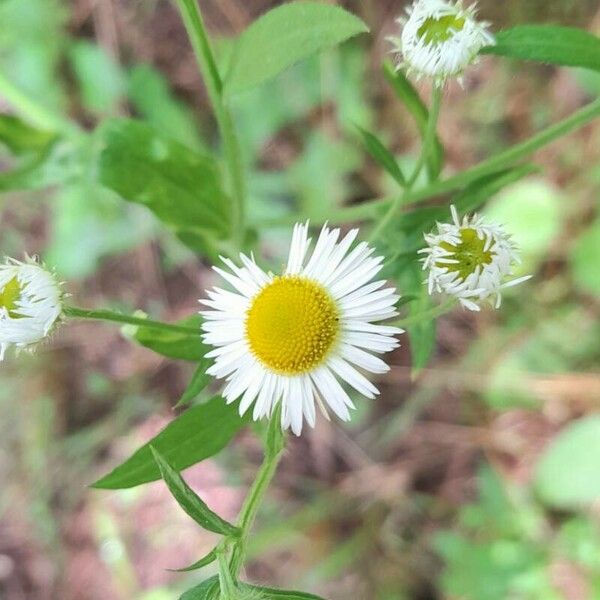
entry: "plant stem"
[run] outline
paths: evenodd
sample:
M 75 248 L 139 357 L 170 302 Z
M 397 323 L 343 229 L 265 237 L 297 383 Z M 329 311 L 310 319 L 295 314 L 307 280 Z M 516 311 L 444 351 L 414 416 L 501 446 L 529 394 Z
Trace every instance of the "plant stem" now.
M 196 0 L 176 0 L 179 9 L 196 57 L 209 97 L 221 136 L 225 158 L 227 164 L 232 196 L 232 226 L 233 236 L 238 247 L 243 243 L 245 229 L 245 197 L 246 193 L 243 164 L 238 141 L 230 111 L 224 100 L 223 93 L 223 85 L 201 12 Z
M 108 310 L 103 309 L 97 310 L 90 310 L 69 306 L 63 307 L 63 313 L 66 317 L 96 320 L 136 325 L 138 326 L 177 333 L 185 333 L 200 336 L 201 332 L 199 328 L 182 326 L 129 315 L 125 315 Z
M 481 162 L 473 167 L 445 180 L 435 182 L 421 188 L 406 192 L 401 198 L 401 204 L 413 204 L 460 189 L 480 178 L 510 167 L 519 160 L 529 155 L 559 138 L 580 128 L 600 115 L 600 98 L 565 119 L 548 127 L 539 133 L 507 150 Z M 313 220 L 313 224 L 318 225 L 327 220 L 331 224 L 352 222 L 375 219 L 381 211 L 399 199 L 387 197 L 363 202 L 356 205 L 337 209 L 319 219 Z M 263 223 L 263 226 L 273 227 L 297 221 L 296 217 L 290 219 Z
M 376 226 L 370 236 L 368 241 L 373 242 L 381 235 L 397 213 L 409 194 L 424 166 L 428 155 L 435 140 L 438 119 L 441 107 L 442 95 L 442 89 L 436 86 L 433 90 L 432 95 L 432 103 L 428 118 L 426 129 L 420 154 L 412 174 L 408 180 L 403 194 L 395 198 L 391 203 L 386 213 Z
M 79 136 L 81 133 L 77 126 L 68 120 L 50 110 L 32 99 L 8 79 L 4 74 L 0 73 L 0 95 L 10 104 L 29 122 L 33 125 L 47 131 L 62 133 L 70 137 Z
M 264 459 L 256 478 L 243 504 L 238 522 L 238 526 L 241 531 L 240 536 L 235 540 L 230 562 L 230 573 L 235 580 L 244 562 L 249 534 L 266 491 L 274 475 L 285 446 L 285 435 L 281 428 L 280 420 L 281 408 L 281 402 L 279 402 L 270 419 L 265 450 Z
M 220 600 L 237 600 L 238 596 L 236 586 L 230 570 L 230 566 L 227 560 L 227 552 L 226 547 L 227 546 L 218 548 L 217 552 L 219 571 L 219 576 Z

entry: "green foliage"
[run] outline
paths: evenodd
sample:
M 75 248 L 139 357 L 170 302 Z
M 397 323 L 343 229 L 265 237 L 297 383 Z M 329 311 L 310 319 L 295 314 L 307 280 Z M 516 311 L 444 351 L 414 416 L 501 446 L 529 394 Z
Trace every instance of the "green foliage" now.
M 177 572 L 188 572 L 192 571 L 197 570 L 212 563 L 217 560 L 217 555 L 216 550 L 213 550 L 203 557 L 197 561 L 190 565 L 186 567 L 177 569 L 169 569 L 170 571 Z
M 549 25 L 519 25 L 510 29 L 499 32 L 496 36 L 497 45 L 485 47 L 481 52 L 485 54 L 491 54 L 531 61 L 535 61 L 563 66 L 582 67 L 595 70 L 600 70 L 600 38 L 578 28 Z
M 197 315 L 178 321 L 179 325 L 197 329 L 198 334 L 175 331 L 160 331 L 154 328 L 141 326 L 136 328 L 133 337 L 138 343 L 167 358 L 199 362 L 207 368 L 209 363 L 204 358 L 209 349 L 202 342 L 200 337 L 201 317 Z
M 384 65 L 384 75 L 399 99 L 402 101 L 414 119 L 422 137 L 425 135 L 429 116 L 429 112 L 415 88 L 401 71 L 396 71 L 387 61 Z M 430 180 L 435 180 L 440 173 L 444 162 L 444 149 L 437 134 L 426 158 L 427 169 Z
M 340 7 L 314 2 L 292 2 L 273 9 L 251 24 L 242 34 L 236 43 L 224 83 L 225 95 L 235 94 L 258 85 L 274 77 L 295 63 L 325 48 L 331 47 L 368 30 L 363 22 Z
M 7 147 L 11 153 L 17 155 L 26 154 L 32 152 L 40 152 L 46 150 L 49 146 L 56 138 L 56 134 L 52 132 L 42 131 L 27 124 L 20 119 L 12 115 L 0 114 L 0 143 Z
M 363 128 L 357 127 L 359 133 L 366 150 L 377 163 L 393 177 L 400 186 L 405 186 L 406 180 L 394 156 L 385 146 L 377 136 Z
M 181 476 L 157 450 L 151 445 L 149 446 L 155 461 L 159 468 L 163 479 L 167 485 L 172 495 L 184 511 L 202 527 L 207 530 L 226 536 L 234 536 L 238 535 L 239 531 L 235 526 L 229 523 L 212 511 L 208 507 L 187 484 Z
M 127 460 L 107 475 L 94 483 L 93 487 L 107 489 L 119 489 L 128 488 L 159 479 L 160 472 L 152 456 L 151 446 L 160 452 L 176 470 L 180 471 L 220 452 L 246 423 L 248 419 L 240 417 L 236 405 L 228 405 L 221 397 L 215 397 L 207 403 L 189 408 L 169 424 L 155 437 L 139 449 Z
M 84 40 L 80 40 L 73 43 L 69 49 L 68 55 L 78 84 L 82 105 L 93 114 L 100 116 L 105 116 L 115 113 L 119 103 L 124 97 L 126 90 L 126 83 L 124 74 L 102 47 Z
M 177 408 L 190 404 L 206 387 L 213 378 L 205 372 L 211 363 L 210 359 L 203 358 L 193 374 L 188 386 L 175 406 Z
M 570 259 L 572 273 L 575 283 L 581 291 L 600 297 L 600 277 L 598 271 L 598 267 L 600 264 L 600 219 L 598 219 L 577 240 L 571 252 Z
M 600 498 L 600 416 L 591 416 L 571 423 L 550 445 L 546 450 L 536 469 L 535 488 L 541 500 L 550 507 L 568 510 L 574 510 L 588 506 Z
M 231 207 L 222 187 L 216 161 L 210 156 L 198 154 L 173 140 L 166 138 L 150 127 L 140 122 L 122 119 L 105 121 L 101 131 L 104 148 L 100 157 L 99 176 L 102 184 L 120 194 L 125 200 L 145 205 L 166 225 L 178 232 L 222 239 L 229 235 L 230 213 Z

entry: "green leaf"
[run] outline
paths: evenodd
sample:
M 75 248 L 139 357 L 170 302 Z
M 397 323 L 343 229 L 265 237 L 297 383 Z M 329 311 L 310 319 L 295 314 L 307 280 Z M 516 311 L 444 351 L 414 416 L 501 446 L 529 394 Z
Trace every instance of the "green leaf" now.
M 13 154 L 18 155 L 31 152 L 40 152 L 47 148 L 56 137 L 55 133 L 40 130 L 29 125 L 18 118 L 11 115 L 0 114 L 0 143 L 6 146 Z
M 187 105 L 176 98 L 169 87 L 168 81 L 160 72 L 149 65 L 144 64 L 133 67 L 129 75 L 128 92 L 132 103 L 146 121 L 163 134 L 173 138 L 191 148 L 195 150 L 200 150 L 202 146 L 198 130 L 198 124 L 192 111 Z
M 217 165 L 214 158 L 196 153 L 174 140 L 164 137 L 152 128 L 140 122 L 122 119 L 114 119 L 106 122 L 100 131 L 104 147 L 100 159 L 99 176 L 102 183 L 119 194 L 126 200 L 145 205 L 162 221 L 177 231 L 188 230 L 224 237 L 229 233 L 229 217 L 231 208 L 228 199 L 222 189 Z
M 176 572 L 188 572 L 199 569 L 213 562 L 217 559 L 217 554 L 215 549 L 212 549 L 207 555 L 190 565 L 186 567 L 178 569 L 168 569 L 169 571 Z
M 376 161 L 395 179 L 398 184 L 404 187 L 407 182 L 394 156 L 384 145 L 377 136 L 358 126 L 356 126 L 361 136 L 365 148 L 375 161 Z
M 241 584 L 240 586 L 242 590 L 254 591 L 260 594 L 258 597 L 262 600 L 323 600 L 323 598 L 310 593 L 263 587 L 245 584 Z
M 541 500 L 549 506 L 560 509 L 573 510 L 584 508 L 600 499 L 600 416 L 594 415 L 576 421 L 568 425 L 548 446 L 536 468 L 535 477 L 535 488 Z
M 367 26 L 358 18 L 339 7 L 317 2 L 291 2 L 273 9 L 262 16 L 248 27 L 241 35 L 235 45 L 229 69 L 224 82 L 224 90 L 227 95 L 232 95 L 256 86 L 276 76 L 297 62 L 321 50 L 331 47 L 368 30 Z
M 163 356 L 174 359 L 183 360 L 187 360 L 195 362 L 204 362 L 204 357 L 209 350 L 202 342 L 200 335 L 201 318 L 198 314 L 194 316 L 181 320 L 176 324 L 197 329 L 199 333 L 197 334 L 173 331 L 159 330 L 154 328 L 141 326 L 134 329 L 133 338 L 139 343 L 145 347 Z
M 175 406 L 177 408 L 187 405 L 193 401 L 204 389 L 208 385 L 212 378 L 206 372 L 212 361 L 209 359 L 203 358 L 194 373 L 186 389 Z
M 239 583 L 240 595 L 239 600 L 245 600 L 244 592 L 254 593 L 248 597 L 259 600 L 325 600 L 322 598 L 310 593 L 277 589 L 252 585 L 244 583 Z M 215 600 L 218 596 L 220 589 L 218 576 L 214 576 L 184 593 L 178 600 Z
M 570 262 L 572 274 L 576 285 L 584 292 L 600 297 L 600 279 L 598 271 L 598 265 L 600 265 L 600 218 L 585 232 L 582 234 L 576 242 L 570 256 Z
M 416 123 L 422 137 L 425 135 L 429 116 L 429 112 L 415 88 L 401 71 L 396 71 L 390 63 L 386 62 L 384 65 L 384 75 L 386 79 L 392 87 L 398 97 L 404 104 L 413 117 Z M 444 149 L 437 134 L 426 159 L 427 161 L 427 169 L 430 180 L 435 180 L 440 173 L 444 162 Z
M 93 484 L 92 487 L 106 489 L 124 489 L 160 479 L 160 472 L 153 458 L 150 445 L 162 454 L 176 470 L 180 471 L 218 453 L 228 444 L 248 420 L 248 415 L 244 418 L 239 416 L 237 406 L 228 404 L 220 397 L 213 397 L 208 403 L 189 408 L 169 424 L 155 437 L 136 451 L 132 456 L 110 473 Z
M 181 476 L 157 450 L 151 445 L 149 446 L 155 461 L 160 469 L 161 475 L 174 498 L 185 512 L 204 529 L 226 536 L 235 536 L 239 534 L 239 529 L 223 519 L 217 514 L 212 511 L 206 504 L 187 484 Z
M 496 35 L 496 45 L 485 47 L 480 53 L 497 55 L 564 66 L 581 67 L 600 71 L 600 39 L 592 34 L 577 28 L 549 25 L 520 25 L 500 32 Z
M 180 596 L 179 600 L 216 600 L 220 591 L 219 579 L 218 576 L 214 576 L 190 589 Z
M 95 114 L 102 115 L 114 113 L 123 97 L 126 89 L 126 84 L 124 74 L 108 53 L 100 46 L 85 40 L 78 40 L 71 45 L 68 55 L 76 79 L 80 90 L 81 101 L 85 109 Z

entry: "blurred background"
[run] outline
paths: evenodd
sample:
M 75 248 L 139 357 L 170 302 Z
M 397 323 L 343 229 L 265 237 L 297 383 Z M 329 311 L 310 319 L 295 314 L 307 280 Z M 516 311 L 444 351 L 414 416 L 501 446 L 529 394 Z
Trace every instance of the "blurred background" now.
M 459 310 L 440 318 L 432 361 L 412 378 L 408 340 L 391 356 L 392 371 L 379 382 L 383 395 L 375 402 L 361 400 L 349 426 L 319 420 L 316 429 L 291 440 L 251 542 L 247 577 L 253 581 L 313 591 L 332 600 L 539 600 L 600 598 L 600 214 L 600 121 L 540 151 L 534 159 L 543 169 L 492 197 L 483 210 L 511 229 L 524 254 L 522 273 L 535 273 L 533 281 L 511 291 L 500 311 L 475 314 Z M 170 600 L 213 573 L 212 566 L 186 575 L 167 571 L 191 563 L 211 548 L 212 539 L 181 512 L 161 482 L 116 493 L 87 488 L 170 421 L 174 406 L 193 372 L 193 364 L 163 359 L 126 339 L 116 327 L 75 322 L 62 328 L 43 348 L 0 364 L 0 599 L 5 600 Z M 323 206 L 394 193 L 393 184 L 365 154 L 354 130 L 355 122 L 378 132 L 406 164 L 414 160 L 419 147 L 417 129 L 382 77 L 380 67 L 404 1 L 358 0 L 343 3 L 367 22 L 373 32 L 294 67 L 273 83 L 239 97 L 233 106 L 250 177 L 250 218 L 256 225 L 297 212 L 317 218 Z M 30 98 L 91 130 L 109 115 L 137 116 L 195 150 L 215 146 L 215 127 L 183 27 L 172 4 L 165 0 L 0 0 L 0 72 Z M 143 207 L 127 204 L 97 183 L 86 149 L 57 145 L 43 164 L 18 164 L 0 147 L 0 252 L 13 257 L 36 252 L 57 269 L 76 305 L 143 311 L 168 321 L 194 313 L 203 289 L 213 281 L 207 265 L 166 232 Z M 454 83 L 447 88 L 439 132 L 447 150 L 447 172 L 457 171 L 567 115 L 600 94 L 600 73 L 514 63 L 489 57 L 467 74 L 464 90 Z M 260 442 L 248 429 L 222 454 L 187 471 L 186 478 L 213 509 L 232 520 L 261 459 Z M 571 24 L 600 34 L 598 0 L 481 0 L 481 15 L 499 28 L 527 22 Z M 201 0 L 220 55 L 227 55 L 228 39 L 277 2 L 266 0 Z M 263 254 L 282 258 L 289 232 L 271 228 L 264 236 Z M 11 114 L 14 109 L 0 94 L 0 111 Z

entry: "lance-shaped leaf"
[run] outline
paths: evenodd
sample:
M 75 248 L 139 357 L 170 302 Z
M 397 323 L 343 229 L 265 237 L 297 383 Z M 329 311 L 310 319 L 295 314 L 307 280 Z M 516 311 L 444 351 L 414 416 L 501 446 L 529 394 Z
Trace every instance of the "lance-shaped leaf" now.
M 385 146 L 377 136 L 357 125 L 358 132 L 360 133 L 365 148 L 372 158 L 382 166 L 396 181 L 400 186 L 404 187 L 407 182 L 394 156 Z
M 216 600 L 220 592 L 219 580 L 218 576 L 214 576 L 183 593 L 178 600 Z
M 217 554 L 215 548 L 202 558 L 190 565 L 186 567 L 177 569 L 168 569 L 169 571 L 176 572 L 188 572 L 199 569 L 213 562 L 217 559 Z
M 185 512 L 204 529 L 226 536 L 236 536 L 239 532 L 238 528 L 223 519 L 209 508 L 206 504 L 187 484 L 181 476 L 155 448 L 151 444 L 150 448 L 155 461 L 160 469 L 161 475 L 174 498 Z
M 136 451 L 132 456 L 106 476 L 94 483 L 92 487 L 107 489 L 124 489 L 160 479 L 161 475 L 150 449 L 150 444 L 163 455 L 176 470 L 180 471 L 216 454 L 224 448 L 247 422 L 250 416 L 240 417 L 236 405 L 227 405 L 221 397 L 215 397 L 206 403 L 189 408 L 168 425 L 155 437 Z
M 323 49 L 332 47 L 358 34 L 368 31 L 367 27 L 360 19 L 341 8 L 330 4 L 304 1 L 287 3 L 271 10 L 250 25 L 241 35 L 235 45 L 229 69 L 224 82 L 224 91 L 228 96 L 256 86 L 274 77 L 297 62 Z
M 427 128 L 427 124 L 429 116 L 429 111 L 416 90 L 404 74 L 400 71 L 396 71 L 390 63 L 386 62 L 384 65 L 384 75 L 387 80 L 398 97 L 404 104 L 414 119 L 421 135 L 424 136 Z M 444 159 L 444 149 L 437 134 L 426 159 L 426 162 L 429 178 L 434 181 L 442 170 Z
M 176 408 L 184 406 L 190 403 L 201 393 L 211 380 L 211 376 L 206 373 L 207 370 L 211 363 L 210 359 L 203 358 L 196 369 L 186 389 L 175 406 Z
M 500 32 L 496 36 L 496 45 L 483 48 L 480 53 L 498 55 L 517 59 L 541 62 L 562 66 L 579 67 L 596 70 L 600 70 L 600 38 L 578 28 L 549 25 L 520 25 Z

